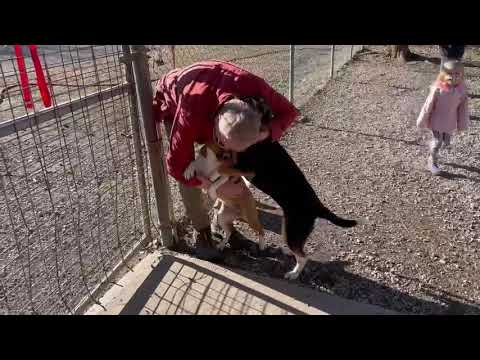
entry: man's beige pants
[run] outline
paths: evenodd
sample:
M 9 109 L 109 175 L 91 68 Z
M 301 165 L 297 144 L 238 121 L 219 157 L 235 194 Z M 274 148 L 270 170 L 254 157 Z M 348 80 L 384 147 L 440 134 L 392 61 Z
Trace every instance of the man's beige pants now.
M 210 219 L 204 201 L 204 196 L 199 188 L 189 187 L 179 183 L 179 189 L 180 193 L 185 209 L 186 215 L 192 222 L 194 229 L 198 231 L 206 229 L 210 227 Z M 171 131 L 173 123 L 172 121 L 164 121 L 166 134 L 170 140 Z M 157 131 L 160 133 L 159 125 L 157 123 Z

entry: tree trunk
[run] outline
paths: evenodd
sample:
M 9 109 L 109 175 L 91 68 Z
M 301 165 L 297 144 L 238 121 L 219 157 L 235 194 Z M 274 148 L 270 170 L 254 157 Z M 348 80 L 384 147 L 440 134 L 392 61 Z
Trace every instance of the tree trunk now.
M 412 53 L 410 52 L 409 47 L 408 45 L 392 45 L 388 46 L 388 55 L 393 59 L 398 59 L 402 61 L 402 62 L 406 62 L 410 60 L 414 57 Z

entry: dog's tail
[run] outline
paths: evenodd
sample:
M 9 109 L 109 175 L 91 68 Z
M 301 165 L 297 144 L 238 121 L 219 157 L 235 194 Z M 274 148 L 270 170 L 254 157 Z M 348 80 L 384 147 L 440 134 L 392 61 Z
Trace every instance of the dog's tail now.
M 334 224 L 343 228 L 350 228 L 355 226 L 359 223 L 355 220 L 353 220 L 341 218 L 337 216 L 335 216 L 335 218 L 331 220 L 328 221 L 330 221 Z
M 321 218 L 325 219 L 337 226 L 339 226 L 343 228 L 350 228 L 355 226 L 359 223 L 355 220 L 345 219 L 338 216 L 331 211 L 327 208 L 325 206 L 321 205 L 319 210 L 318 217 Z

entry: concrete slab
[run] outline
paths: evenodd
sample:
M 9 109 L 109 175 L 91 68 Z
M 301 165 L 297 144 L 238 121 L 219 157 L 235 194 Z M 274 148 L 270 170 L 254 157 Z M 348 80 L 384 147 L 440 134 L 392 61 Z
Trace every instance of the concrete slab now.
M 160 251 L 148 255 L 129 272 L 100 299 L 102 306 L 94 305 L 86 311 L 86 315 L 145 315 L 149 314 L 162 315 L 184 314 L 191 315 L 285 315 L 374 314 L 379 315 L 394 314 L 393 312 L 374 306 L 358 303 L 303 287 L 297 284 L 280 279 L 269 278 L 237 270 L 230 269 L 181 254 Z

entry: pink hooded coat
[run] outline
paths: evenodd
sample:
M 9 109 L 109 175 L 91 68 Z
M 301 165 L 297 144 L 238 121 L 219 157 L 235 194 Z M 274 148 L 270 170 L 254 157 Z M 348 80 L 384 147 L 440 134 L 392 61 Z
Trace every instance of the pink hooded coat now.
M 456 130 L 460 131 L 468 129 L 469 123 L 468 96 L 466 88 L 463 83 L 455 87 L 448 87 L 437 82 L 431 88 L 430 93 L 425 102 L 418 117 L 417 122 L 418 127 L 451 134 Z

